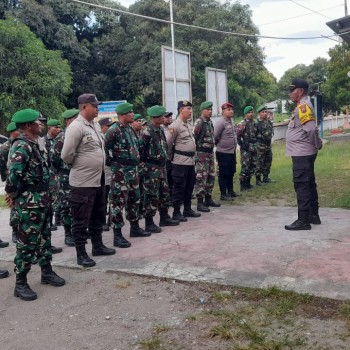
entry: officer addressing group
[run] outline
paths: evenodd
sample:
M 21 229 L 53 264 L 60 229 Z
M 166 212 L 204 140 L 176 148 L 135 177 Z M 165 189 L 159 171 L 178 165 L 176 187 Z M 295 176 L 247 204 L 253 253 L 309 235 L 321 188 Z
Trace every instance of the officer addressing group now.
M 167 139 L 168 148 L 173 153 L 172 161 L 173 167 L 172 171 L 173 179 L 173 204 L 174 210 L 173 215 L 173 219 L 182 222 L 187 221 L 186 217 L 201 217 L 200 213 L 196 212 L 191 209 L 191 200 L 196 178 L 195 169 L 195 158 L 196 146 L 193 132 L 193 128 L 189 122 L 192 117 L 192 103 L 186 100 L 178 102 L 178 117 L 169 127 L 169 132 Z M 184 206 L 183 214 L 181 214 L 180 210 L 182 203 Z
M 41 130 L 41 124 L 39 120 L 40 112 L 30 109 L 25 109 L 15 113 L 12 118 L 20 132 L 19 136 L 14 140 L 10 150 L 10 156 L 9 170 L 5 186 L 7 204 L 15 209 L 18 220 L 18 226 L 15 262 L 16 284 L 14 295 L 26 301 L 37 299 L 37 295 L 30 287 L 27 282 L 27 275 L 33 263 L 39 263 L 42 271 L 41 282 L 55 286 L 61 286 L 65 285 L 65 280 L 57 275 L 52 269 L 51 265 L 52 255 L 51 251 L 50 210 L 51 200 L 49 190 L 49 183 L 50 177 L 48 159 L 39 147 L 38 140 Z
M 116 249 L 108 248 L 103 244 L 102 235 L 104 218 L 105 192 L 105 178 L 104 174 L 105 160 L 105 155 L 104 142 L 99 124 L 93 120 L 98 114 L 98 105 L 102 103 L 98 100 L 94 94 L 83 94 L 78 97 L 79 113 L 78 117 L 73 121 L 67 129 L 61 155 L 63 161 L 71 167 L 69 177 L 69 181 L 71 189 L 70 195 L 71 211 L 73 219 L 72 230 L 77 256 L 77 264 L 86 267 L 94 266 L 96 262 L 88 256 L 85 246 L 89 234 L 91 238 L 93 256 L 108 255 L 112 255 L 116 253 Z
M 196 175 L 196 182 L 194 190 L 197 200 L 197 210 L 203 212 L 208 212 L 210 211 L 209 207 L 220 207 L 221 205 L 214 202 L 212 198 L 212 193 L 215 180 L 214 147 L 214 128 L 211 120 L 213 103 L 210 101 L 205 101 L 200 105 L 201 115 L 195 122 L 194 131 L 194 136 L 196 144 L 196 150 L 197 152 L 195 165 Z

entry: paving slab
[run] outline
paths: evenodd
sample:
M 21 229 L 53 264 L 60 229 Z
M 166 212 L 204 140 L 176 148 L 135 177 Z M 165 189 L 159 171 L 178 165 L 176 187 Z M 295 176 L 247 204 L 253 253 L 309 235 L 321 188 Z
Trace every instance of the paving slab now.
M 97 264 L 92 270 L 111 271 L 118 271 L 190 281 L 198 281 L 259 288 L 273 286 L 288 290 L 337 299 L 350 299 L 350 211 L 344 209 L 320 208 L 321 225 L 312 225 L 312 231 L 285 231 L 284 225 L 289 224 L 296 219 L 296 208 L 287 207 L 235 206 L 224 205 L 220 208 L 213 208 L 210 213 L 202 213 L 201 218 L 189 218 L 187 222 L 175 227 L 165 227 L 162 232 L 146 238 L 130 238 L 132 245 L 129 249 L 118 249 L 115 256 L 95 257 Z M 59 266 L 79 268 L 76 262 L 75 248 L 63 246 L 64 237 L 63 228 L 59 226 L 59 230 L 52 233 L 54 245 L 63 247 L 63 253 L 54 255 L 53 264 Z M 0 213 L 0 238 L 7 241 L 11 240 L 11 231 L 8 225 L 9 210 L 1 208 Z M 12 261 L 15 253 L 15 245 L 11 242 L 9 247 L 0 249 L 0 261 Z M 104 241 L 107 246 L 112 246 L 113 235 L 110 231 L 103 233 Z M 128 239 L 129 225 L 123 228 L 124 235 Z M 91 252 L 90 241 L 86 251 Z

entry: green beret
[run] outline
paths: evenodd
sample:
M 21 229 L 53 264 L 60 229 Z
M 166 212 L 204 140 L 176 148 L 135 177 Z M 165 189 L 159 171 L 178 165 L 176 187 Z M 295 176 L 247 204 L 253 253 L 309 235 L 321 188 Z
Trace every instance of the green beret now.
M 213 104 L 214 103 L 210 101 L 206 101 L 202 103 L 201 102 L 200 109 L 201 110 L 203 110 L 208 108 L 212 108 Z
M 134 121 L 141 120 L 142 119 L 141 114 L 134 114 L 134 119 L 133 117 Z
M 6 129 L 7 132 L 12 132 L 16 130 L 17 130 L 16 124 L 15 122 L 11 122 L 11 124 L 10 122 Z
M 251 106 L 246 106 L 244 109 L 244 114 L 246 114 L 253 110 L 254 108 Z
M 115 110 L 117 113 L 121 115 L 126 114 L 132 112 L 133 108 L 133 104 L 127 103 L 128 102 L 124 103 L 118 104 Z
M 60 121 L 56 119 L 50 119 L 49 121 L 48 119 L 47 126 L 60 126 Z
M 147 109 L 147 112 L 149 116 L 153 118 L 162 117 L 166 112 L 166 111 L 165 107 L 159 105 L 155 105 Z
M 17 111 L 12 117 L 11 121 L 17 123 L 22 124 L 36 121 L 39 118 L 40 114 L 38 111 L 31 109 L 22 109 L 24 110 Z
M 70 110 L 66 110 L 62 115 L 62 118 L 65 119 L 69 119 L 74 117 L 79 114 L 79 109 L 68 109 Z
M 258 113 L 262 111 L 267 110 L 267 109 L 266 105 L 262 105 L 258 107 L 257 110 Z

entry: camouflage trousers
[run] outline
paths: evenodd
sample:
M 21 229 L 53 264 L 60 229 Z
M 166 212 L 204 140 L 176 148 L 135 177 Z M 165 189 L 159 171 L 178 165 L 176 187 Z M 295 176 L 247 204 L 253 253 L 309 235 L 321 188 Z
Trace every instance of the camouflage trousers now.
M 254 151 L 243 150 L 241 148 L 241 171 L 239 177 L 241 182 L 242 181 L 248 180 L 255 174 L 257 162 L 257 151 L 252 152 Z
M 109 195 L 111 222 L 113 227 L 120 228 L 124 226 L 123 210 L 125 207 L 126 215 L 126 219 L 129 221 L 135 221 L 140 219 L 139 214 L 140 196 L 139 181 L 138 166 L 126 166 L 117 169 L 113 172 L 111 186 Z
M 60 182 L 59 195 L 59 211 L 58 211 L 60 215 L 62 224 L 64 226 L 71 226 L 72 224 L 71 206 L 70 201 L 70 189 L 69 182 L 64 181 L 66 182 Z
M 49 224 L 50 218 L 50 208 L 44 207 L 40 207 L 36 208 L 15 208 L 19 220 L 17 236 L 16 253 L 14 260 L 15 266 L 14 270 L 16 274 L 22 273 L 26 270 L 30 269 L 31 265 L 38 263 L 41 267 L 49 264 L 52 259 L 51 246 L 51 233 Z
M 17 213 L 17 212 L 14 208 L 13 206 L 10 211 L 10 216 L 9 225 L 12 227 L 17 227 L 18 223 L 19 223 L 19 219 Z
M 59 203 L 60 205 L 59 196 L 59 186 L 58 175 L 51 175 L 49 184 L 49 188 L 51 196 L 51 201 L 52 211 L 55 213 L 59 211 Z
M 142 193 L 143 213 L 144 216 L 155 216 L 157 210 L 168 210 L 170 202 L 170 193 L 168 184 L 167 179 L 166 167 L 159 167 L 150 164 L 146 164 L 143 173 Z
M 204 198 L 207 196 L 211 196 L 215 181 L 215 170 L 214 157 L 213 153 L 198 152 L 198 153 L 195 165 L 196 177 L 196 181 L 194 189 L 194 192 L 197 198 Z
M 257 163 L 256 176 L 260 176 L 261 178 L 261 174 L 265 179 L 269 175 L 271 167 L 272 161 L 272 154 L 271 147 L 263 144 L 258 144 L 258 158 Z

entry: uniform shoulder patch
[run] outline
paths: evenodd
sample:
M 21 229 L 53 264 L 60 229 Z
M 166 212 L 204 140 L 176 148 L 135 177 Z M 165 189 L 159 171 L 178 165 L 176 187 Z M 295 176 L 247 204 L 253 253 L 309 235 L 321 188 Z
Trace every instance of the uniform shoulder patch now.
M 315 119 L 312 109 L 305 103 L 298 105 L 298 111 L 300 122 L 302 125 L 305 124 L 310 121 Z
M 170 134 L 173 134 L 174 132 L 174 128 L 169 128 L 168 130 Z

